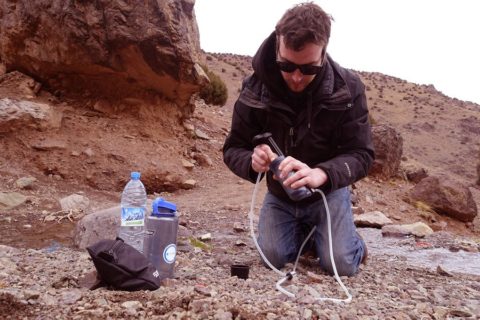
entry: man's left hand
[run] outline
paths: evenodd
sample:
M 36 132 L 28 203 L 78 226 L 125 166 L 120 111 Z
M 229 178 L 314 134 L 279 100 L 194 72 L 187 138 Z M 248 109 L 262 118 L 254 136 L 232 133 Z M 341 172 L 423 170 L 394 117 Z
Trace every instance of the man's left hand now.
M 294 174 L 287 178 L 283 183 L 284 185 L 293 189 L 299 188 L 303 186 L 307 186 L 311 188 L 317 188 L 327 182 L 328 178 L 327 174 L 322 169 L 318 168 L 311 168 L 306 164 L 292 157 L 289 156 L 280 163 L 279 168 L 281 172 L 279 179 L 283 179 L 292 171 L 294 171 Z

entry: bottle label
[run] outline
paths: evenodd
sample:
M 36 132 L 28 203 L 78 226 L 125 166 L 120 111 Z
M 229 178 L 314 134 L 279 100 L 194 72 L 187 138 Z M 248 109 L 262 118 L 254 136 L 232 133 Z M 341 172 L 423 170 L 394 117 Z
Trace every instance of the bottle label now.
M 144 226 L 144 223 L 145 209 L 141 207 L 125 207 L 127 208 L 122 208 L 121 219 L 121 226 Z
M 163 257 L 165 262 L 169 264 L 173 263 L 175 261 L 176 251 L 176 246 L 175 244 L 171 244 L 167 246 L 166 246 L 165 250 L 164 248 Z

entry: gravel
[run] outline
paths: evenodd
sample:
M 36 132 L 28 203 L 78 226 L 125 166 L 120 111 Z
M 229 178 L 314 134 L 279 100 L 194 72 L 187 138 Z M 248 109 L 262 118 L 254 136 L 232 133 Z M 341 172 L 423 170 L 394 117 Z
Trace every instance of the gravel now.
M 333 278 L 323 273 L 312 260 L 302 259 L 296 276 L 284 285 L 286 289 L 295 294 L 296 298 L 290 298 L 275 289 L 275 284 L 281 277 L 263 266 L 260 262 L 256 251 L 246 238 L 248 246 L 234 246 L 235 239 L 228 241 L 216 237 L 210 245 L 216 249 L 208 250 L 187 246 L 177 254 L 175 278 L 165 280 L 157 291 L 124 292 L 101 288 L 92 291 L 82 286 L 82 279 L 96 270 L 87 252 L 64 247 L 53 250 L 18 249 L 0 245 L 0 318 L 5 319 L 120 319 L 335 319 L 476 319 L 480 313 L 480 277 L 475 275 L 439 272 L 412 266 L 392 256 L 370 256 L 366 265 L 362 265 L 360 272 L 354 277 L 341 279 L 354 297 L 350 304 L 336 304 L 329 302 L 320 302 L 315 298 L 322 296 L 345 298 L 345 294 Z M 230 276 L 230 263 L 240 261 L 250 264 L 249 278 L 245 280 Z M 286 271 L 291 270 L 292 266 L 288 265 Z

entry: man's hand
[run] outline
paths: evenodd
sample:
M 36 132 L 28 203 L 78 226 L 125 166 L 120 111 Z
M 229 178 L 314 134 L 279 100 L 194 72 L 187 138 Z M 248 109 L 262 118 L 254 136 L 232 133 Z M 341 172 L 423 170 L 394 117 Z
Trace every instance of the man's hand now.
M 274 153 L 273 153 L 269 146 L 265 144 L 260 144 L 254 148 L 251 165 L 254 171 L 258 173 L 265 172 L 269 170 L 269 167 L 270 163 L 278 156 Z
M 296 172 L 286 179 L 283 184 L 293 189 L 299 188 L 303 186 L 307 186 L 311 188 L 317 188 L 327 182 L 328 178 L 327 174 L 322 169 L 318 168 L 311 168 L 304 163 L 294 158 L 289 156 L 282 161 L 279 166 L 280 174 L 280 179 L 284 179 L 292 170 Z

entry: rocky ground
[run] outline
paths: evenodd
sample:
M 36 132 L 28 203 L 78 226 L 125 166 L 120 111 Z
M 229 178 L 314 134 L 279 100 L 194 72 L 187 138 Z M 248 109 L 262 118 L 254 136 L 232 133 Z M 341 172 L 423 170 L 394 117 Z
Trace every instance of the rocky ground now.
M 82 278 L 93 271 L 92 263 L 86 252 L 66 248 L 30 249 L 19 249 L 0 245 L 2 271 L 0 275 L 0 314 L 3 319 L 226 319 L 465 319 L 475 319 L 480 313 L 480 277 L 427 270 L 410 266 L 394 256 L 370 255 L 368 262 L 354 278 L 341 278 L 354 298 L 350 304 L 340 304 L 316 301 L 317 297 L 347 298 L 333 278 L 322 273 L 311 260 L 302 259 L 297 270 L 298 274 L 284 287 L 295 294 L 296 298 L 290 298 L 275 290 L 275 283 L 282 277 L 262 266 L 246 232 L 231 234 L 231 215 L 226 211 L 222 214 L 216 212 L 216 226 L 222 226 L 227 234 L 220 239 L 215 236 L 207 249 L 182 250 L 177 257 L 175 279 L 170 279 L 157 291 L 121 292 L 102 288 L 92 291 L 82 287 Z M 251 266 L 249 279 L 245 280 L 230 276 L 229 265 L 235 261 L 247 262 Z M 195 225 L 200 219 L 189 215 L 189 222 Z M 242 240 L 246 245 L 239 246 L 238 240 Z M 198 214 L 213 214 L 203 211 Z
M 456 260 L 455 252 L 480 253 L 479 236 L 473 223 L 468 224 L 412 206 L 403 200 L 405 193 L 415 185 L 400 176 L 386 181 L 369 178 L 355 185 L 355 204 L 362 212 L 381 211 L 397 224 L 423 222 L 436 231 L 432 236 L 421 239 L 406 237 L 394 243 L 368 237 L 370 229 L 360 229 L 371 249 L 368 262 L 355 277 L 341 279 L 354 298 L 349 305 L 315 301 L 322 296 L 345 298 L 344 293 L 332 277 L 322 273 L 312 259 L 302 258 L 295 277 L 285 286 L 297 296 L 291 299 L 274 289 L 279 275 L 263 267 L 250 236 L 247 219 L 254 186 L 234 176 L 222 163 L 221 146 L 228 131 L 233 101 L 243 77 L 248 71 L 248 57 L 212 57 L 204 62 L 223 77 L 229 87 L 230 98 L 225 107 L 208 106 L 197 100 L 194 116 L 179 123 L 155 116 L 155 109 L 128 111 L 109 110 L 94 102 L 64 101 L 41 91 L 34 97 L 26 97 L 20 86 L 1 86 L 0 91 L 6 97 L 47 103 L 64 116 L 56 128 L 37 128 L 19 127 L 13 132 L 0 131 L 2 149 L 0 171 L 1 192 L 17 192 L 25 198 L 22 204 L 11 209 L 0 207 L 0 318 L 13 319 L 331 319 L 476 319 L 480 314 L 480 276 L 446 268 L 440 264 L 422 268 L 403 255 L 391 253 L 407 247 L 406 253 L 441 247 L 451 252 L 451 259 Z M 152 292 L 121 292 L 102 288 L 92 291 L 84 287 L 95 269 L 86 251 L 74 247 L 72 233 L 76 224 L 86 214 L 119 204 L 121 190 L 132 168 L 141 168 L 150 199 L 160 196 L 178 204 L 182 228 L 174 280 L 168 279 L 160 289 Z M 426 86 L 418 86 L 382 75 L 361 73 L 370 87 L 368 92 L 373 116 L 378 121 L 387 121 L 401 132 L 405 145 L 402 166 L 412 165 L 424 167 L 429 172 L 448 172 L 468 185 L 479 204 L 479 191 L 472 186 L 475 179 L 475 154 L 478 150 L 479 106 L 448 98 Z M 83 211 L 71 212 L 60 207 L 60 199 L 78 193 L 89 200 Z M 229 276 L 232 263 L 250 264 L 249 280 Z M 28 187 L 18 186 L 18 178 L 33 177 Z M 388 254 L 380 250 L 381 245 L 391 249 Z M 265 190 L 261 185 L 259 199 Z M 441 147 L 434 141 L 442 139 Z M 439 236 L 446 233 L 448 240 Z

